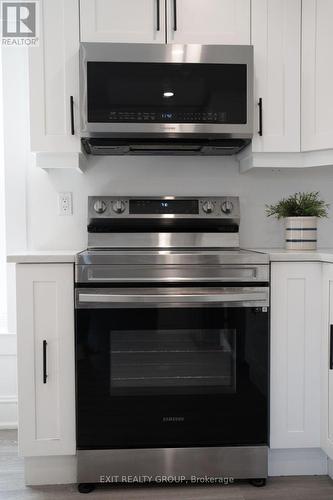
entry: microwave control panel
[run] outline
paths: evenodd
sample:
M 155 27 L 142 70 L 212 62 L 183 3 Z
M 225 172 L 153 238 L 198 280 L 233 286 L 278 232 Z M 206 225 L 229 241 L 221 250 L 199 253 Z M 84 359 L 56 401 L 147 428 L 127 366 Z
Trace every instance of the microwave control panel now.
M 161 123 L 227 123 L 227 113 L 223 111 L 192 112 L 180 112 L 164 111 L 160 112 L 148 111 L 132 111 L 110 111 L 109 116 L 109 122 L 122 123 L 126 122 L 129 123 L 145 122 L 152 123 L 150 122 Z

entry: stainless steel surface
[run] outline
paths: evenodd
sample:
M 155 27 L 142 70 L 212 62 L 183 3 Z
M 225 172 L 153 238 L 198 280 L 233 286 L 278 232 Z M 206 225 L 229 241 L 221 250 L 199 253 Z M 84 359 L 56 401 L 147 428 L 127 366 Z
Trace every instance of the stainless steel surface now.
M 76 264 L 80 266 L 85 265 L 117 265 L 127 267 L 130 275 L 130 270 L 136 265 L 153 267 L 154 266 L 183 266 L 184 269 L 194 266 L 210 266 L 205 268 L 207 271 L 211 265 L 223 269 L 224 264 L 226 269 L 230 266 L 237 267 L 240 271 L 244 265 L 245 268 L 253 265 L 262 266 L 257 269 L 256 275 L 259 277 L 262 271 L 268 279 L 267 271 L 269 262 L 269 256 L 264 253 L 244 250 L 222 249 L 196 249 L 195 247 L 190 250 L 181 250 L 177 249 L 169 250 L 150 249 L 144 250 L 108 250 L 104 249 L 92 250 L 87 250 L 76 255 Z M 247 274 L 246 278 L 250 278 Z
M 185 249 L 194 248 L 239 248 L 239 233 L 158 233 L 137 233 L 88 233 L 88 248 L 94 249 L 112 248 L 119 249 L 140 248 L 144 249 L 157 248 L 164 249 L 181 248 Z
M 157 482 L 163 476 L 169 476 L 178 477 L 183 476 L 184 480 L 189 480 L 194 477 L 200 478 L 206 476 L 216 478 L 266 478 L 268 474 L 268 448 L 264 446 L 241 446 L 235 447 L 169 448 L 147 449 L 83 450 L 77 450 L 78 468 L 78 482 L 96 483 L 102 482 L 106 475 L 113 477 L 115 482 L 125 481 L 127 476 L 153 476 Z
M 217 219 L 231 223 L 239 224 L 240 220 L 240 209 L 239 198 L 235 196 L 208 196 L 204 197 L 196 196 L 88 196 L 88 219 L 95 218 L 110 218 L 114 217 L 118 219 L 120 217 L 128 219 L 198 219 L 207 220 L 208 218 Z M 131 200 L 158 200 L 162 201 L 175 200 L 198 200 L 199 210 L 198 214 L 131 214 L 129 210 L 129 205 Z M 97 215 L 94 206 L 96 202 L 103 202 L 106 204 L 106 210 L 102 213 Z M 122 207 L 125 207 L 124 211 L 120 213 L 112 207 L 118 207 L 120 202 Z M 204 208 L 208 203 L 210 207 L 214 207 L 212 211 L 208 213 Z M 227 201 L 229 210 L 226 214 L 222 208 Z
M 79 308 L 116 308 L 123 307 L 128 308 L 149 307 L 205 307 L 209 306 L 230 307 L 268 307 L 269 303 L 269 287 L 236 287 L 218 288 L 214 287 L 208 288 L 192 288 L 188 287 L 184 288 L 151 288 L 116 288 L 76 289 L 76 307 Z
M 246 282 L 251 283 L 269 282 L 269 270 L 268 265 L 219 265 L 185 265 L 159 264 L 147 265 L 133 264 L 129 265 L 113 264 L 87 264 L 76 266 L 76 282 L 81 283 L 117 283 L 200 283 Z
M 223 196 L 219 197 L 180 197 L 172 196 L 146 197 L 92 196 L 88 198 L 88 224 L 101 220 L 106 221 L 119 220 L 132 220 L 143 219 L 147 221 L 146 231 L 140 230 L 136 232 L 88 232 L 88 248 L 212 248 L 239 248 L 239 232 L 221 232 L 217 230 L 208 232 L 201 231 L 191 232 L 173 232 L 172 227 L 176 220 L 201 221 L 212 219 L 217 227 L 223 223 L 227 225 L 240 225 L 240 209 L 238 197 Z M 171 200 L 198 200 L 198 214 L 132 214 L 129 209 L 131 200 L 143 200 L 141 199 L 166 201 Z M 170 227 L 170 232 L 158 232 L 150 231 L 148 223 L 153 220 L 169 221 Z M 222 210 L 226 203 L 229 209 L 227 214 Z M 102 206 L 104 211 L 96 212 L 96 206 Z
M 169 44 L 134 44 L 80 43 L 80 99 L 81 121 L 81 137 L 100 137 L 104 135 L 108 137 L 133 136 L 143 135 L 168 137 L 173 138 L 188 136 L 192 134 L 202 136 L 214 134 L 224 138 L 251 138 L 253 131 L 253 46 L 203 45 L 195 44 L 189 45 Z M 87 82 L 86 67 L 87 61 L 116 62 L 198 63 L 247 64 L 247 122 L 243 124 L 168 123 L 88 123 L 86 107 L 87 95 Z

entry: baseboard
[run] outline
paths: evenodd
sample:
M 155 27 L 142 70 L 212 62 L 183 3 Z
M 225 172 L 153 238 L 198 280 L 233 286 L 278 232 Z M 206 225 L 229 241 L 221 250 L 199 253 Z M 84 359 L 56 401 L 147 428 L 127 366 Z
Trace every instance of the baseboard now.
M 77 456 L 49 456 L 47 457 L 26 457 L 24 460 L 25 480 L 25 484 L 29 486 L 38 485 L 72 484 L 77 482 Z
M 9 333 L 1 333 L 0 336 L 0 429 L 13 429 L 17 428 L 17 385 L 16 380 L 17 376 L 16 343 L 16 335 Z
M 269 450 L 268 467 L 268 476 L 282 476 L 305 475 L 328 475 L 327 455 L 320 449 L 318 448 L 311 449 L 307 448 L 308 449 L 281 449 Z
M 0 429 L 16 429 L 18 424 L 17 419 L 18 410 L 18 406 L 17 395 L 13 396 L 8 396 L 0 397 Z
M 328 474 L 331 478 L 332 480 L 333 478 L 333 460 L 329 459 L 328 460 Z

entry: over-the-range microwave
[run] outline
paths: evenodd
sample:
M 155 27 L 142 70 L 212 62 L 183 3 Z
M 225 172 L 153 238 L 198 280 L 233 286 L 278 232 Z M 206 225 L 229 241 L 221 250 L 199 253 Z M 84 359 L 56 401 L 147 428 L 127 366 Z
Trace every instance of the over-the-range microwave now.
M 239 151 L 251 141 L 253 126 L 253 46 L 122 44 L 100 43 L 82 43 L 80 50 L 80 102 L 82 143 L 87 153 L 98 155 L 141 155 L 145 154 L 162 155 L 230 155 Z

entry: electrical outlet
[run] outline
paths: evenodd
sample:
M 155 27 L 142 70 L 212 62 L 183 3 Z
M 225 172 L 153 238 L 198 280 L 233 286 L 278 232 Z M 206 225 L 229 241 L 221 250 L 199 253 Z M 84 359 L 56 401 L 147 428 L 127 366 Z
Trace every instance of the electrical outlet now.
M 70 192 L 61 192 L 63 193 L 58 193 L 58 214 L 61 215 L 73 215 L 72 198 L 72 193 Z

